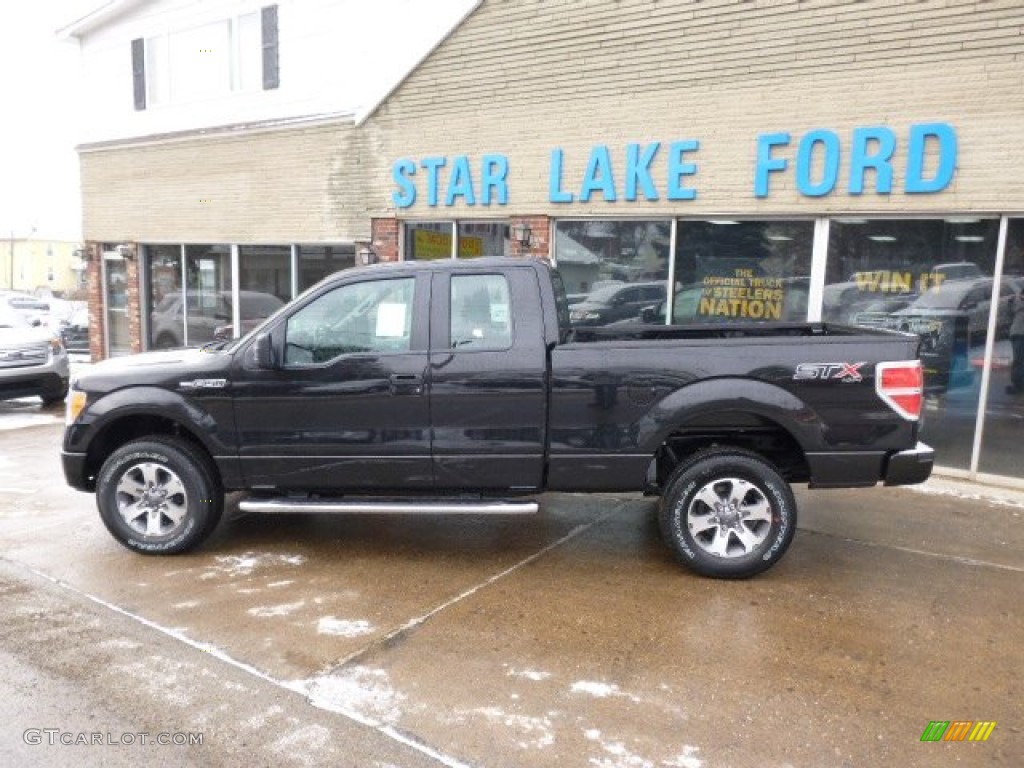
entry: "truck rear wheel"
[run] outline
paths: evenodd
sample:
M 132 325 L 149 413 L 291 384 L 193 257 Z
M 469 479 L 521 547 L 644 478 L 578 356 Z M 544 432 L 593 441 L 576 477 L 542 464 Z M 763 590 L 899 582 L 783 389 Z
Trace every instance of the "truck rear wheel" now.
M 774 467 L 756 454 L 737 448 L 711 448 L 696 454 L 677 468 L 668 483 L 659 508 L 659 522 L 663 536 L 683 564 L 701 575 L 718 578 L 747 578 L 770 568 L 785 552 L 792 540 L 796 526 L 796 503 L 791 488 Z
M 144 554 L 175 554 L 194 548 L 216 527 L 222 513 L 223 497 L 208 461 L 186 442 L 175 438 L 156 436 L 148 439 L 131 442 L 116 450 L 104 463 L 97 481 L 96 499 L 101 518 L 111 534 L 125 547 Z

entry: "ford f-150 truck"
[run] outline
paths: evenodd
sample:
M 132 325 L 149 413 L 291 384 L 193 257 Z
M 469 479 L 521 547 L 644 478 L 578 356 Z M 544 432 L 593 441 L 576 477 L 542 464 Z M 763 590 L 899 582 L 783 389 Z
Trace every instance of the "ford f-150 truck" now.
M 791 482 L 822 488 L 912 484 L 928 478 L 934 452 L 916 439 L 923 396 L 917 336 L 815 323 L 677 326 L 637 323 L 605 328 L 572 328 L 561 278 L 544 260 L 489 258 L 459 261 L 384 264 L 337 273 L 304 293 L 238 341 L 201 349 L 162 351 L 105 361 L 73 379 L 61 460 L 69 485 L 95 494 L 102 521 L 117 540 L 136 552 L 170 554 L 196 547 L 220 520 L 226 492 L 245 491 L 240 509 L 253 512 L 533 513 L 542 491 L 644 492 L 658 496 L 661 532 L 683 563 L 703 575 L 732 578 L 754 575 L 778 561 L 793 539 L 797 515 Z

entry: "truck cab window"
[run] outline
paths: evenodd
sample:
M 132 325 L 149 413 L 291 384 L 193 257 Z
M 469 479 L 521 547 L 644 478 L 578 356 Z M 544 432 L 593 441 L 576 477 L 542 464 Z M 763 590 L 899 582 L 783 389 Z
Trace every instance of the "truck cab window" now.
M 319 297 L 288 319 L 285 335 L 285 367 L 293 367 L 324 363 L 344 354 L 402 352 L 410 350 L 414 278 L 405 278 L 362 282 L 342 286 Z
M 451 277 L 451 313 L 450 342 L 453 349 L 492 350 L 508 349 L 511 345 L 510 293 L 507 279 L 502 275 L 463 275 Z

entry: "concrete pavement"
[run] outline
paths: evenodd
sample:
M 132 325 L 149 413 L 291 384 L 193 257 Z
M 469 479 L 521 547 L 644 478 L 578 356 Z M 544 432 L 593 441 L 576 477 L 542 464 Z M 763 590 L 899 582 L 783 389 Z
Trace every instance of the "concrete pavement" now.
M 202 550 L 176 558 L 150 558 L 127 553 L 106 534 L 91 498 L 65 488 L 58 470 L 59 414 L 0 403 L 0 591 L 4 592 L 0 654 L 7 707 L 0 735 L 0 763 L 137 765 L 138 746 L 85 747 L 23 743 L 26 727 L 205 734 L 203 745 L 157 747 L 144 753 L 169 765 L 210 764 L 557 766 L 991 766 L 1024 764 L 1024 617 L 1024 496 L 933 481 L 924 490 L 797 491 L 801 519 L 795 542 L 779 566 L 748 582 L 702 580 L 679 568 L 656 534 L 652 501 L 636 497 L 548 495 L 534 519 L 263 517 L 232 512 Z M 998 724 L 984 743 L 922 743 L 922 732 L 934 720 L 991 720 Z

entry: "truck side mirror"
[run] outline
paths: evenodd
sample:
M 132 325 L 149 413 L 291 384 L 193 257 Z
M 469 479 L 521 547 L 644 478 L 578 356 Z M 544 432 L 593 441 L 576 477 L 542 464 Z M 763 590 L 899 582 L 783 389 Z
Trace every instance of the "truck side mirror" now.
M 277 367 L 274 351 L 272 336 L 268 333 L 263 333 L 257 336 L 254 346 L 255 354 L 255 361 L 258 368 L 266 370 L 271 370 Z

